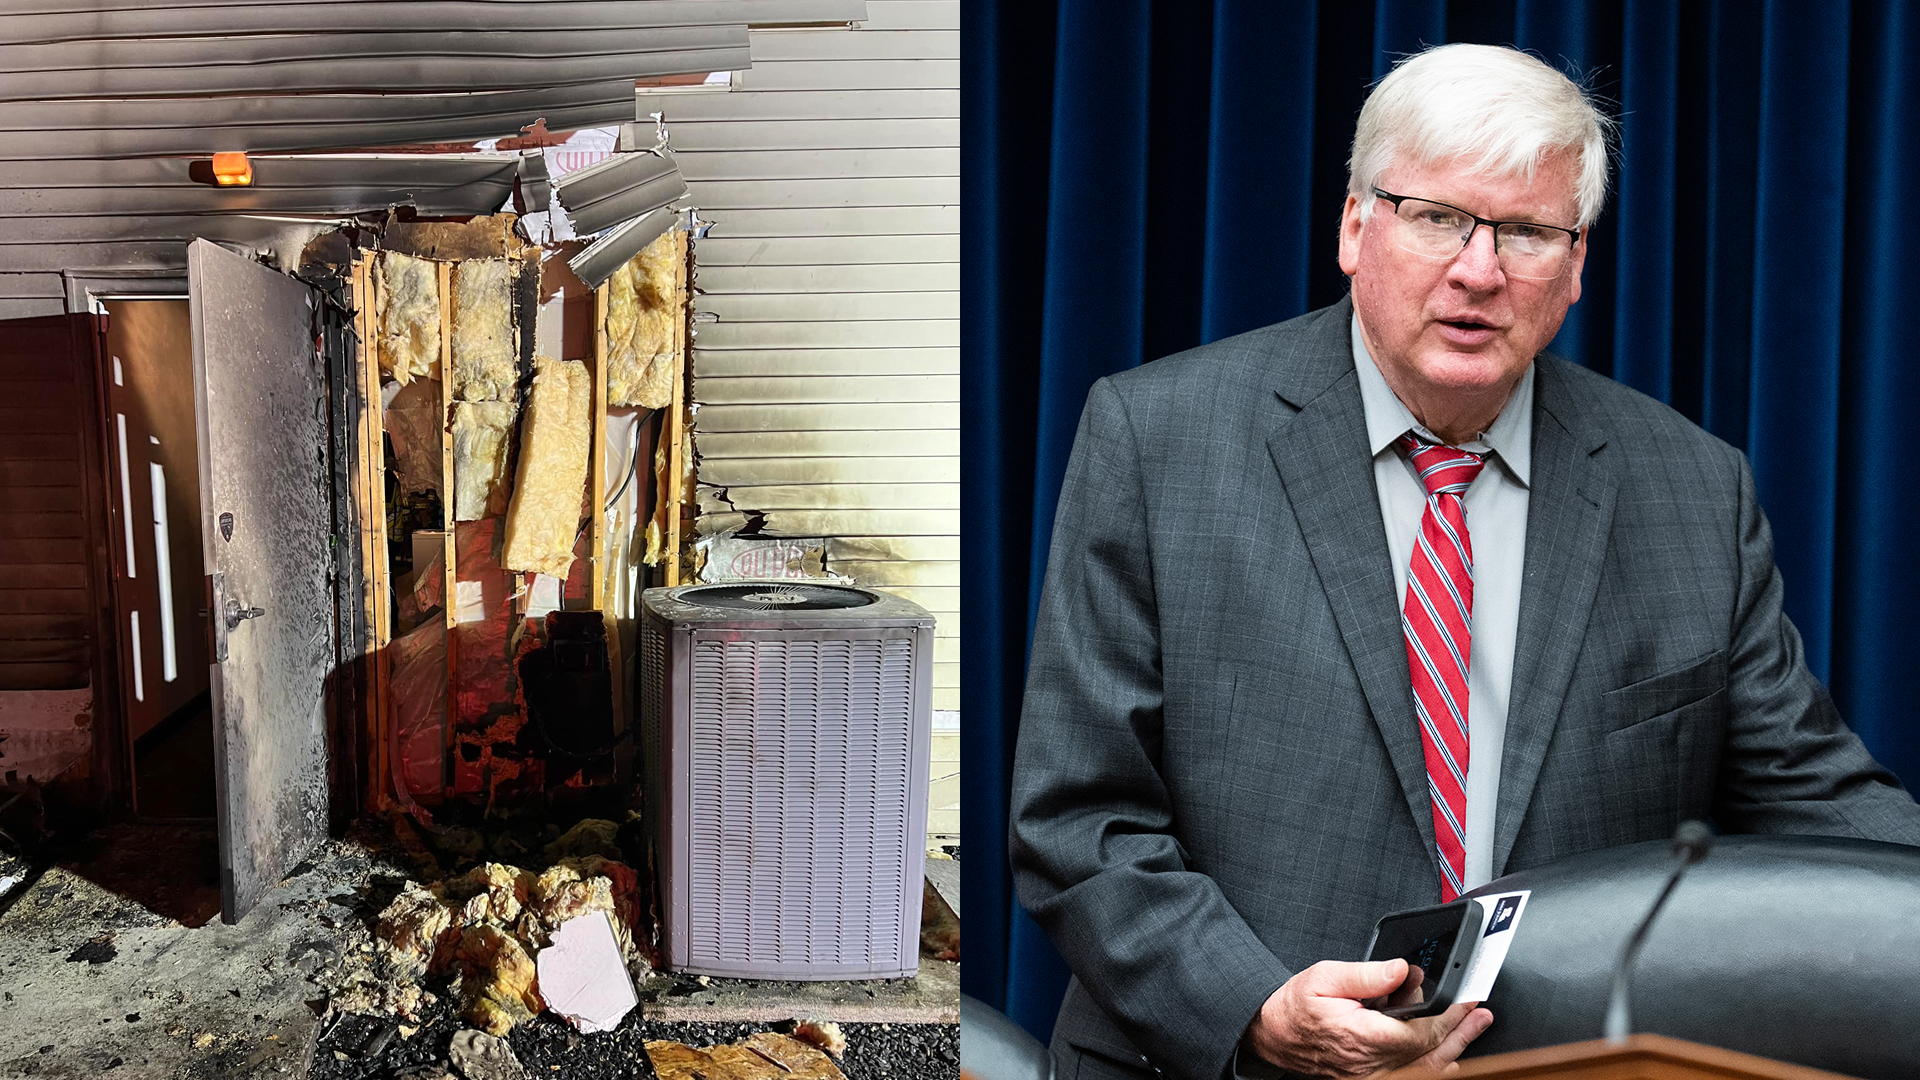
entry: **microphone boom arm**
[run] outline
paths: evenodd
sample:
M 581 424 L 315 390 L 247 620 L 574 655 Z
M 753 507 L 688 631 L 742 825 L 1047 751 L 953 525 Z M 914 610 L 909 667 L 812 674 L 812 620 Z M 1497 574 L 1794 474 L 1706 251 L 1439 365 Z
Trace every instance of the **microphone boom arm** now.
M 1610 1002 L 1605 1024 L 1605 1038 L 1610 1044 L 1619 1045 L 1626 1041 L 1630 1028 L 1628 993 L 1631 969 L 1654 920 L 1690 865 L 1705 857 L 1711 842 L 1711 832 L 1703 822 L 1688 819 L 1677 828 L 1673 841 L 1673 850 L 1678 860 L 1658 898 L 1637 926 L 1619 955 L 1614 970 Z

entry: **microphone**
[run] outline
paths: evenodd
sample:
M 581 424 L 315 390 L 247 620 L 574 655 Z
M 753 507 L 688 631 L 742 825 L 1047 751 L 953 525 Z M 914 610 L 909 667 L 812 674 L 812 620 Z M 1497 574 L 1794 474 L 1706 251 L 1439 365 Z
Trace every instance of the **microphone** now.
M 1673 837 L 1672 848 L 1676 863 L 1663 889 L 1626 943 L 1617 959 L 1613 976 L 1611 998 L 1605 1024 L 1605 1037 L 1609 1044 L 1619 1045 L 1625 1042 L 1629 1032 L 1628 984 L 1631 968 L 1651 925 L 1688 867 L 1706 857 L 1713 836 L 1703 821 L 1687 820 L 1680 824 Z

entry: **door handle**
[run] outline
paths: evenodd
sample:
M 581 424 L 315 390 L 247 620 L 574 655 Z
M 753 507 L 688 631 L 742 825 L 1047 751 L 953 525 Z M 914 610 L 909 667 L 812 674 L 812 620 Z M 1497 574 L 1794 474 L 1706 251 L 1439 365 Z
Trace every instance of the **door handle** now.
M 224 571 L 208 575 L 209 611 L 220 611 L 220 617 L 208 619 L 215 662 L 225 662 L 228 657 L 228 637 L 243 621 L 261 617 L 266 613 L 262 607 L 244 605 L 236 598 L 227 595 Z
M 225 602 L 225 617 L 227 628 L 230 631 L 237 628 L 241 622 L 248 619 L 259 618 L 265 614 L 264 609 L 260 607 L 244 607 L 235 599 L 228 597 Z

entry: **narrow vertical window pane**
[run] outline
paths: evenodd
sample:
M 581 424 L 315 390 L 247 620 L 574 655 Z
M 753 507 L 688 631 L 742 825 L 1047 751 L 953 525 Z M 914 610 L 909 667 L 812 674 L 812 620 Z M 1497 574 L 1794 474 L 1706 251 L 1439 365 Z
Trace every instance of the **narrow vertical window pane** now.
M 159 613 L 161 625 L 163 676 L 165 681 L 172 682 L 177 678 L 177 664 L 168 520 L 166 510 L 166 492 L 163 466 L 156 462 L 150 462 L 154 517 L 154 537 L 156 557 L 156 573 L 159 595 Z
M 123 508 L 122 514 L 125 534 L 127 578 L 137 577 L 133 532 L 133 520 L 131 512 L 131 503 L 126 420 L 124 413 L 116 413 L 117 423 L 119 458 L 120 491 Z
M 137 609 L 130 612 L 130 634 L 132 669 L 134 694 L 136 701 L 144 701 L 143 659 L 141 645 L 140 613 Z

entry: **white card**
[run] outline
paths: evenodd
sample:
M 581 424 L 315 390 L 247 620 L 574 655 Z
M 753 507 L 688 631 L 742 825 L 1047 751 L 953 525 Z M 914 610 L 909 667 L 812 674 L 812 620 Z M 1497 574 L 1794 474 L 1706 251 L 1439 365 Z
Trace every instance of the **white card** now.
M 1454 1000 L 1458 1002 L 1485 1001 L 1492 989 L 1506 956 L 1530 894 L 1530 889 L 1515 892 L 1476 897 L 1483 906 L 1479 945 Z

